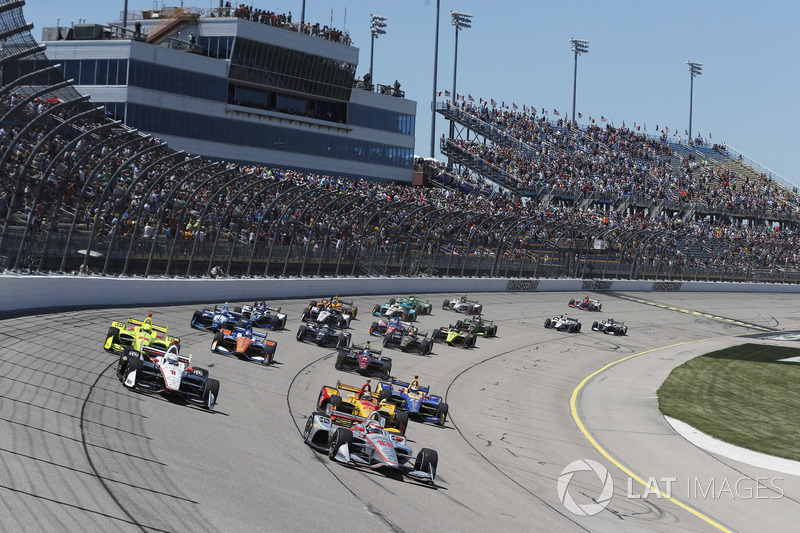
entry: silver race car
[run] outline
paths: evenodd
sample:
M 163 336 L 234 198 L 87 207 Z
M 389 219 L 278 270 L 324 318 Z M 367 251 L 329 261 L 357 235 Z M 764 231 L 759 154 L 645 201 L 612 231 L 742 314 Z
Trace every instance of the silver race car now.
M 414 459 L 413 452 L 403 435 L 386 429 L 384 419 L 377 412 L 373 412 L 366 418 L 337 412 L 336 426 L 327 412 L 314 412 L 307 420 L 303 435 L 305 443 L 318 451 L 327 453 L 333 461 L 376 469 L 384 468 L 399 471 L 406 476 L 425 483 L 433 484 L 438 466 L 438 456 L 436 451 L 423 447 Z M 339 425 L 348 423 L 352 425 L 346 427 Z
M 554 317 L 545 319 L 544 327 L 550 329 L 555 329 L 561 331 L 566 331 L 570 333 L 578 333 L 581 329 L 581 323 L 576 319 L 564 315 Z

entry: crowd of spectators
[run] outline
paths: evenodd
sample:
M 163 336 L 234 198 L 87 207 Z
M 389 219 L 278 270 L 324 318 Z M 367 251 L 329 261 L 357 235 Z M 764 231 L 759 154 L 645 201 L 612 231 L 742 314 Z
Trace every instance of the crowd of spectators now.
M 237 7 L 232 7 L 230 2 L 226 2 L 226 6 L 219 12 L 226 17 L 231 16 L 248 20 L 310 35 L 335 42 L 351 45 L 352 43 L 348 33 L 318 23 L 312 24 L 308 22 L 292 22 L 292 12 L 280 14 L 264 9 L 254 8 L 249 5 L 241 4 Z
M 342 254 L 347 257 L 369 252 L 400 254 L 413 241 L 427 254 L 441 247 L 457 256 L 494 254 L 509 224 L 524 219 L 535 221 L 524 236 L 518 232 L 506 246 L 505 256 L 518 257 L 537 254 L 528 242 L 553 238 L 544 228 L 550 223 L 563 223 L 605 236 L 612 252 L 627 261 L 659 261 L 668 256 L 669 266 L 698 266 L 705 249 L 725 243 L 731 257 L 718 253 L 719 259 L 736 263 L 742 251 L 733 244 L 744 243 L 765 249 L 764 265 L 790 259 L 768 251 L 770 242 L 796 249 L 800 230 L 793 226 L 753 225 L 722 217 L 680 220 L 669 216 L 646 220 L 640 213 L 563 203 L 541 204 L 505 193 L 472 173 L 455 174 L 442 165 L 432 164 L 437 179 L 446 186 L 424 187 L 339 178 L 266 167 L 212 162 L 172 152 L 153 137 L 133 137 L 112 126 L 79 139 L 79 135 L 103 123 L 101 116 L 72 123 L 62 134 L 46 140 L 49 131 L 71 115 L 63 112 L 18 137 L 23 127 L 53 104 L 32 100 L 0 129 L 0 154 L 8 153 L 0 179 L 0 214 L 6 213 L 10 222 L 39 234 L 63 234 L 76 219 L 81 237 L 94 240 L 94 249 L 148 252 L 154 241 L 166 254 L 174 242 L 180 255 L 197 249 L 206 254 L 220 241 L 249 255 L 253 245 L 261 258 L 277 245 L 282 252 Z M 591 128 L 578 134 L 563 124 L 546 124 L 531 117 L 497 116 L 493 123 L 506 125 L 540 153 L 463 142 L 462 149 L 475 151 L 520 179 L 544 183 L 547 187 L 578 186 L 659 193 L 671 182 L 688 196 L 716 205 L 744 206 L 755 209 L 786 200 L 787 191 L 760 181 L 735 184 L 732 173 L 689 159 L 681 162 L 680 180 L 669 173 L 669 148 L 630 132 L 606 128 Z M 637 255 L 636 244 L 621 237 L 645 229 L 657 237 L 648 256 Z M 2 114 L 21 101 L 17 95 L 0 100 Z M 34 153 L 34 147 L 45 139 L 43 148 Z M 663 255 L 665 247 L 675 251 Z

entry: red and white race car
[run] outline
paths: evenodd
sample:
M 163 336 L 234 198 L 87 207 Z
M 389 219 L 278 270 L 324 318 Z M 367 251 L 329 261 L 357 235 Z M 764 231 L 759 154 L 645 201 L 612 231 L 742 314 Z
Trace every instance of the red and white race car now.
M 445 310 L 451 310 L 467 314 L 473 314 L 478 315 L 482 314 L 482 304 L 475 301 L 470 301 L 465 294 L 462 298 L 457 298 L 450 300 L 444 300 L 442 308 Z
M 576 299 L 569 299 L 569 306 L 583 310 L 599 312 L 602 308 L 602 304 L 598 300 L 592 299 L 588 295 L 584 298 L 575 300 Z

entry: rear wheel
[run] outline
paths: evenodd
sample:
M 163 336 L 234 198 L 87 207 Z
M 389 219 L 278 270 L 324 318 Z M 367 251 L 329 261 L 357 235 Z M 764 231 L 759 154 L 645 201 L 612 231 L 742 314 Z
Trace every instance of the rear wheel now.
M 574 299 L 570 299 L 568 305 L 572 307 L 573 305 L 574 307 L 575 301 Z
M 420 344 L 420 352 L 423 354 L 430 354 L 432 351 L 432 342 L 427 339 L 423 339 Z
M 409 418 L 408 412 L 404 411 L 396 411 L 394 423 L 394 427 L 398 429 L 402 435 L 405 435 L 408 424 Z
M 241 312 L 242 314 L 242 308 L 237 306 L 238 307 L 234 307 L 234 313 L 240 314 Z
M 456 323 L 456 328 L 459 329 L 463 329 L 464 323 L 462 320 L 458 320 Z
M 597 321 L 594 321 L 592 325 L 592 330 L 597 330 L 599 329 L 599 325 Z
M 332 407 L 333 411 L 339 410 L 342 404 L 342 400 L 341 396 L 335 395 L 330 398 L 329 402 Z
M 396 299 L 394 298 L 390 298 L 388 302 L 389 305 L 394 305 L 396 303 Z
M 435 416 L 439 419 L 438 425 L 444 426 L 445 424 L 449 408 L 447 403 L 441 401 L 437 406 L 436 412 Z
M 350 444 L 352 443 L 353 435 L 351 430 L 344 428 L 337 428 L 331 437 L 329 443 L 329 458 L 334 459 L 339 449 L 343 446 L 347 446 L 348 454 L 350 450 Z
M 219 392 L 220 384 L 218 380 L 212 378 L 208 378 L 206 381 L 204 394 L 203 396 L 206 406 L 207 410 L 213 410 L 216 404 Z
M 431 476 L 431 482 L 435 478 L 436 470 L 438 466 L 438 455 L 436 451 L 428 448 L 422 448 L 418 454 L 414 466 L 415 470 L 429 473 Z
M 298 330 L 296 337 L 297 341 L 303 341 L 305 335 L 306 329 L 307 329 L 305 325 L 301 325 Z
M 392 364 L 391 361 L 384 361 L 383 364 L 382 372 L 383 376 L 381 376 L 385 379 L 390 379 L 391 377 Z M 383 389 L 381 393 L 381 396 L 385 390 L 387 392 L 389 391 L 385 389 Z

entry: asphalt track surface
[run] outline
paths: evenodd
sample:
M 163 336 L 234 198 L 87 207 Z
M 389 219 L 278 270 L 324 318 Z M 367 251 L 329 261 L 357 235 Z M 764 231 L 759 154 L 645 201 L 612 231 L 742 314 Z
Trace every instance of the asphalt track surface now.
M 435 487 L 369 470 L 339 465 L 302 444 L 301 431 L 323 384 L 363 384 L 364 377 L 334 370 L 334 351 L 294 340 L 306 300 L 272 302 L 290 315 L 287 330 L 269 334 L 279 342 L 275 364 L 268 367 L 209 352 L 212 334 L 188 328 L 194 306 L 110 309 L 19 317 L 0 321 L 0 531 L 304 531 L 353 529 L 406 532 L 451 531 L 796 531 L 800 522 L 800 478 L 756 468 L 700 450 L 674 432 L 658 411 L 655 391 L 672 368 L 696 355 L 744 341 L 738 336 L 799 327 L 796 296 L 682 293 L 594 293 L 603 303 L 602 314 L 569 310 L 567 300 L 582 295 L 561 293 L 497 293 L 472 295 L 484 304 L 484 316 L 499 324 L 497 339 L 480 338 L 474 350 L 437 345 L 430 357 L 392 351 L 394 376 L 408 380 L 417 374 L 433 393 L 446 396 L 451 416 L 444 428 L 412 422 L 407 432 L 412 448 L 436 448 L 440 458 Z M 117 357 L 101 349 L 111 319 L 142 318 L 149 312 L 181 340 L 183 352 L 221 381 L 219 403 L 213 413 L 164 396 L 127 391 L 114 375 Z M 615 489 L 606 508 L 594 516 L 579 516 L 564 508 L 556 484 L 565 466 L 582 458 L 596 461 L 608 469 Z M 591 504 L 601 495 L 602 481 L 592 472 L 577 472 L 569 482 L 567 494 L 579 505 Z M 357 297 L 360 312 L 351 329 L 355 342 L 367 340 L 371 307 L 389 297 Z M 430 295 L 435 310 L 418 321 L 423 332 L 455 321 L 463 316 L 441 309 L 442 295 Z M 543 329 L 544 318 L 565 312 L 583 321 L 582 333 L 570 334 Z M 590 331 L 591 321 L 610 315 L 629 324 L 629 336 L 617 337 Z

